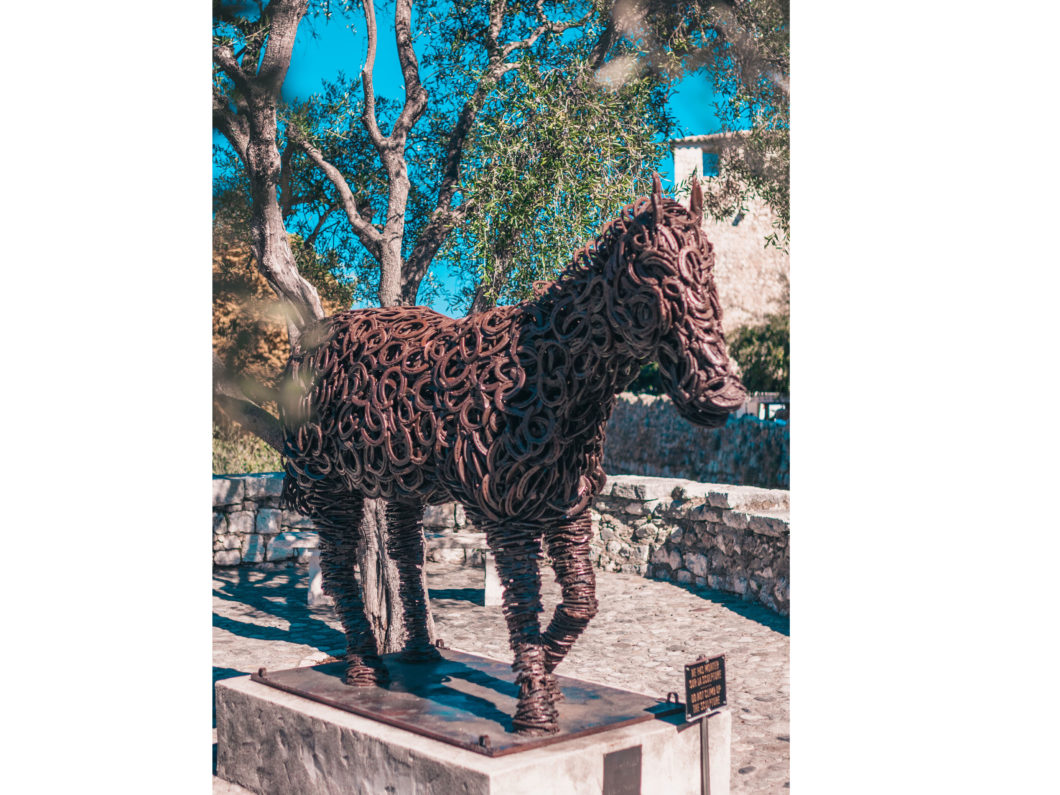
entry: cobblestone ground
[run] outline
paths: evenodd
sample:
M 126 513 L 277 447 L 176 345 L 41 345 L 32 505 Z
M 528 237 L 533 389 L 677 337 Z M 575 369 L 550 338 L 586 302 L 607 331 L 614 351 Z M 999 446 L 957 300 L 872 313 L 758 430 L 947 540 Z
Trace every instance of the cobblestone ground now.
M 772 793 L 789 791 L 789 663 L 788 620 L 720 592 L 648 580 L 636 575 L 596 572 L 600 611 L 559 669 L 562 674 L 662 697 L 670 690 L 683 695 L 683 666 L 702 654 L 726 654 L 728 701 L 733 717 L 731 789 L 733 793 Z M 344 652 L 339 622 L 330 607 L 307 607 L 307 567 L 293 564 L 214 569 L 214 680 L 250 673 L 262 666 L 275 670 L 294 667 L 314 655 L 319 658 Z M 428 581 L 437 634 L 451 647 L 498 659 L 511 660 L 501 608 L 482 606 L 483 570 L 430 562 Z M 548 570 L 543 572 L 544 625 L 561 595 Z

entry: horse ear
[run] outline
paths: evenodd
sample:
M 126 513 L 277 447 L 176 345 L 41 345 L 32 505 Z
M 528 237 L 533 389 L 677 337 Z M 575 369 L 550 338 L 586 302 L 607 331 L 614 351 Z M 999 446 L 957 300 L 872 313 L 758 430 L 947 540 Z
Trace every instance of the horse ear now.
M 701 223 L 703 216 L 702 210 L 703 204 L 703 196 L 699 181 L 695 176 L 693 176 L 692 183 L 689 209 L 697 223 Z
M 662 192 L 660 175 L 656 172 L 653 172 L 653 190 L 651 196 L 651 200 L 653 212 L 653 226 L 657 226 L 658 222 L 661 217 L 661 208 Z

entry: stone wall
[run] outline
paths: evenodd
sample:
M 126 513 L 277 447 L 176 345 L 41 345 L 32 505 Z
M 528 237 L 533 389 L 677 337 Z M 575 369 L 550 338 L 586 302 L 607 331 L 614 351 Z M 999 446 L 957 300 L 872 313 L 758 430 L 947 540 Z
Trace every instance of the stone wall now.
M 317 535 L 310 520 L 297 513 L 281 509 L 280 502 L 283 480 L 283 473 L 262 473 L 258 474 L 213 476 L 213 539 L 214 563 L 218 565 L 234 565 L 289 560 L 309 555 L 309 550 L 298 545 L 314 543 Z
M 634 573 L 684 584 L 705 586 L 744 596 L 786 616 L 789 609 L 789 532 L 787 491 L 694 482 L 689 480 L 624 475 L 611 477 L 591 509 L 594 534 L 590 549 L 594 565 L 602 570 Z M 311 522 L 300 515 L 280 509 L 281 472 L 250 475 L 214 477 L 214 563 L 220 565 L 290 560 L 307 556 L 316 535 Z M 426 531 L 435 533 L 473 532 L 460 505 L 452 503 L 428 508 L 423 519 Z M 482 549 L 442 547 L 430 549 L 430 559 L 483 566 Z
M 761 603 L 783 615 L 789 614 L 790 594 L 788 491 L 694 482 L 689 480 L 633 476 L 611 476 L 593 506 L 592 559 L 595 567 L 608 571 L 631 572 L 652 578 L 719 589 Z
M 789 424 L 770 421 L 762 421 L 753 416 L 731 417 L 724 427 L 713 429 L 693 425 L 678 414 L 669 397 L 623 393 L 619 397 L 611 418 L 608 422 L 603 464 L 605 471 L 641 475 L 678 478 L 711 483 L 729 483 L 773 489 L 789 489 Z

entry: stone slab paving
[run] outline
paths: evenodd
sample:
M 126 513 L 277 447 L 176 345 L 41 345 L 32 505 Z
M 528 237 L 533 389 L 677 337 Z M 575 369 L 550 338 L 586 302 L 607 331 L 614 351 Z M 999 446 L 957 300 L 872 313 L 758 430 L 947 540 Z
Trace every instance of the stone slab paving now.
M 731 790 L 734 794 L 788 792 L 789 783 L 789 620 L 722 592 L 645 579 L 635 574 L 596 572 L 600 611 L 559 669 L 565 675 L 662 697 L 671 690 L 683 695 L 683 666 L 700 655 L 726 654 L 729 707 L 733 713 Z M 342 653 L 344 645 L 339 623 L 330 606 L 307 607 L 307 566 L 288 563 L 214 570 L 214 680 L 250 673 L 262 666 L 276 671 Z M 451 647 L 510 662 L 506 627 L 500 608 L 482 606 L 483 569 L 429 562 L 428 581 L 437 634 Z M 547 568 L 543 572 L 544 626 L 561 594 Z M 215 778 L 215 795 L 238 792 Z

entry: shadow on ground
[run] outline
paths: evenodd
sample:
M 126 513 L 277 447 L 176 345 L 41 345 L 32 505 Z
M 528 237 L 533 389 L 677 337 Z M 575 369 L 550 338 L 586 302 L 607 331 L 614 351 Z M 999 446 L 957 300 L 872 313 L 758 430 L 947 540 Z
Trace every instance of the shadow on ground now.
M 446 600 L 446 599 L 469 602 L 479 606 L 484 606 L 484 590 L 481 588 L 429 588 L 429 598 L 433 600 Z
M 744 599 L 740 595 L 694 585 L 669 582 L 673 585 L 711 602 L 718 604 L 747 619 L 753 621 L 785 636 L 790 638 L 790 617 L 780 615 L 761 604 Z
M 309 607 L 306 601 L 307 585 L 298 581 L 302 574 L 294 564 L 283 568 L 265 571 L 255 568 L 238 568 L 215 573 L 214 597 L 252 608 L 265 614 L 287 622 L 287 627 L 268 626 L 213 613 L 213 625 L 242 637 L 271 641 L 284 641 L 312 646 L 328 654 L 345 647 L 345 640 L 342 632 L 332 627 L 323 619 L 332 613 L 331 606 Z

